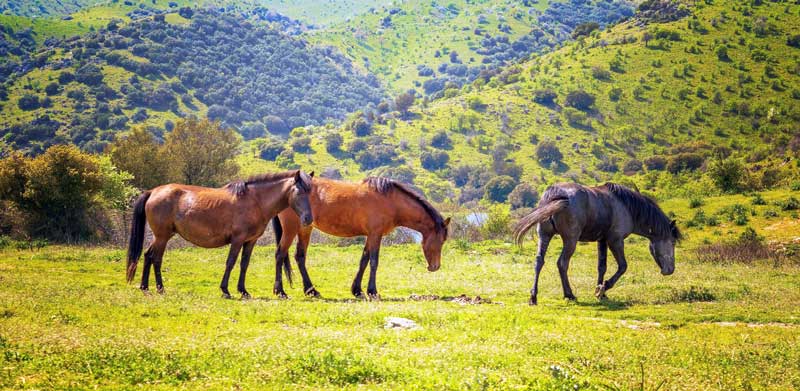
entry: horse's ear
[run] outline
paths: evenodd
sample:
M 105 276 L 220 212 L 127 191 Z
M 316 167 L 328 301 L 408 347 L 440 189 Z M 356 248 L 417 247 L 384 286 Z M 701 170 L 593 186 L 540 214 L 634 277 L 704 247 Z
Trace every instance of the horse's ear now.
M 451 218 L 449 217 L 447 217 L 444 221 L 444 225 L 445 227 L 449 226 L 450 222 L 451 222 Z
M 671 220 L 670 226 L 672 227 L 676 227 L 676 220 Z
M 315 171 L 310 171 L 308 175 L 313 178 L 315 173 L 313 172 Z
M 294 177 L 295 183 L 302 183 L 301 170 L 297 170 L 295 173 Z

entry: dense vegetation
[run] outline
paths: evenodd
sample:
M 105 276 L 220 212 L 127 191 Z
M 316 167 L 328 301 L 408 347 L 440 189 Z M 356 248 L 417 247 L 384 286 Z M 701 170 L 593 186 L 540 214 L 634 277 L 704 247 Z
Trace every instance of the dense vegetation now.
M 260 137 L 269 132 L 286 134 L 290 128 L 334 121 L 370 103 L 377 104 L 382 97 L 382 91 L 377 80 L 353 69 L 348 60 L 330 50 L 310 47 L 300 40 L 290 38 L 278 30 L 251 24 L 233 14 L 183 8 L 180 14 L 181 23 L 171 23 L 161 14 L 126 24 L 112 21 L 104 28 L 75 40 L 61 41 L 48 46 L 44 53 L 25 57 L 25 52 L 16 49 L 27 44 L 30 32 L 5 31 L 16 39 L 9 51 L 20 51 L 20 60 L 10 57 L 5 60 L 5 76 L 10 78 L 4 86 L 3 118 L 4 140 L 8 148 L 38 153 L 55 143 L 72 142 L 89 151 L 101 151 L 117 131 L 128 129 L 131 124 L 143 123 L 169 129 L 176 119 L 192 113 L 202 114 L 236 128 L 247 138 Z

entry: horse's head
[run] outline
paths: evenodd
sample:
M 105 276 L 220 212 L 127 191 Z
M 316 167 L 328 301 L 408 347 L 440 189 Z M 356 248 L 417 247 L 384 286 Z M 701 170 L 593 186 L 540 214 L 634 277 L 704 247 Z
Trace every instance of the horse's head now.
M 651 238 L 649 248 L 651 254 L 661 270 L 662 275 L 670 275 L 674 272 L 675 266 L 675 261 L 674 250 L 676 242 L 681 239 L 681 234 L 674 220 L 670 224 L 670 235 L 658 238 Z
M 311 182 L 314 174 L 313 171 L 307 174 L 298 169 L 294 177 L 294 181 L 289 191 L 288 201 L 290 206 L 299 217 L 302 225 L 307 226 L 313 223 L 313 217 L 309 199 L 309 194 L 311 190 Z
M 422 245 L 424 254 L 428 264 L 428 270 L 432 272 L 436 271 L 440 268 L 441 260 L 441 251 L 444 243 L 448 237 L 448 226 L 450 222 L 450 218 L 446 218 L 443 223 L 443 227 L 437 227 L 430 232 L 423 235 Z

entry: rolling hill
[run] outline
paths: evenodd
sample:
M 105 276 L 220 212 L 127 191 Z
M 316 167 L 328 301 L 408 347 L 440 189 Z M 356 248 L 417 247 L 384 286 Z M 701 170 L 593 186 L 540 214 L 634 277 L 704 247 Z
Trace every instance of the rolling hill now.
M 488 181 L 502 176 L 507 188 L 528 181 L 541 191 L 554 180 L 574 180 L 591 183 L 612 179 L 661 196 L 719 193 L 711 177 L 703 174 L 716 162 L 729 161 L 744 177 L 748 189 L 797 184 L 797 156 L 800 146 L 798 99 L 800 79 L 798 37 L 792 26 L 800 25 L 800 5 L 786 2 L 744 6 L 732 1 L 718 1 L 691 6 L 669 2 L 646 1 L 637 16 L 603 31 L 596 31 L 551 53 L 504 69 L 499 75 L 445 91 L 446 100 L 420 100 L 405 118 L 395 114 L 365 113 L 365 122 L 373 124 L 369 136 L 356 137 L 352 126 L 339 129 L 315 128 L 294 138 L 310 138 L 310 148 L 292 152 L 293 138 L 284 145 L 288 158 L 265 164 L 254 157 L 241 159 L 251 171 L 290 164 L 321 168 L 355 179 L 368 172 L 386 174 L 413 181 L 436 200 L 481 200 Z M 326 142 L 332 132 L 343 135 L 341 151 L 327 152 Z M 358 151 L 370 147 L 381 163 L 359 161 Z M 252 157 L 262 147 L 253 145 Z

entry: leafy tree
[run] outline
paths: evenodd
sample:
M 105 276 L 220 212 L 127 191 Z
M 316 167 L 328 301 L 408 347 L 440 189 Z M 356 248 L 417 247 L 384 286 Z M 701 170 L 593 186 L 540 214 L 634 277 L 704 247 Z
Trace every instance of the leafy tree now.
M 11 203 L 26 215 L 26 233 L 32 237 L 44 237 L 52 240 L 69 242 L 88 239 L 92 234 L 89 212 L 96 206 L 103 206 L 99 201 L 124 202 L 120 200 L 104 200 L 104 194 L 111 196 L 115 194 L 121 197 L 128 193 L 124 191 L 104 193 L 110 180 L 105 176 L 96 157 L 83 153 L 76 146 L 58 145 L 50 148 L 42 154 L 34 158 L 26 158 L 16 154 L 0 161 L 0 195 L 3 200 Z
M 530 208 L 535 207 L 539 199 L 538 191 L 529 183 L 521 183 L 515 187 L 513 191 L 509 194 L 508 199 L 511 205 L 512 209 L 516 209 L 525 207 Z
M 445 130 L 441 130 L 432 136 L 430 143 L 433 147 L 441 149 L 452 149 L 452 141 Z
M 395 107 L 404 117 L 408 114 L 408 110 L 410 109 L 413 104 L 415 99 L 413 95 L 409 92 L 405 92 L 397 96 L 395 100 Z
M 591 32 L 599 29 L 600 25 L 596 22 L 585 22 L 575 27 L 572 33 L 572 38 L 577 38 L 581 36 L 588 36 Z
M 516 183 L 510 176 L 496 176 L 487 182 L 484 188 L 484 197 L 488 200 L 500 203 L 506 202 L 510 193 L 514 190 Z
M 673 174 L 683 171 L 693 171 L 701 167 L 705 159 L 703 156 L 697 153 L 688 152 L 686 153 L 680 153 L 674 156 L 670 157 L 667 163 L 666 169 Z
M 656 155 L 645 158 L 643 162 L 645 166 L 648 170 L 652 170 L 656 171 L 665 169 L 667 164 L 667 159 L 662 156 Z
M 50 82 L 45 88 L 45 93 L 49 96 L 58 95 L 56 94 L 60 93 L 60 88 L 59 84 L 55 82 Z
M 555 162 L 560 162 L 563 156 L 560 150 L 557 145 L 553 141 L 549 140 L 544 140 L 537 145 L 536 151 L 536 155 L 537 159 L 540 163 L 547 164 Z
M 289 133 L 291 129 L 289 129 L 288 125 L 279 117 L 273 115 L 269 115 L 264 118 L 264 122 L 267 129 L 270 133 L 284 135 Z
M 177 179 L 172 175 L 173 171 L 169 168 L 171 163 L 170 159 L 161 148 L 154 135 L 143 127 L 135 127 L 127 137 L 119 137 L 110 147 L 111 162 L 115 166 L 132 175 L 130 183 L 137 188 L 144 190 L 153 188 L 170 182 Z
M 715 159 L 709 166 L 707 173 L 721 191 L 731 193 L 743 190 L 746 170 L 742 162 L 736 159 L 730 157 L 726 158 Z
M 444 168 L 449 160 L 449 156 L 446 152 L 437 150 L 431 151 L 425 151 L 420 154 L 420 161 L 423 168 L 430 171 L 434 171 L 439 169 Z
M 565 105 L 584 111 L 589 110 L 595 101 L 595 97 L 591 94 L 583 90 L 579 89 L 580 90 L 575 90 L 568 93 L 565 100 Z
M 75 75 L 75 79 L 79 82 L 85 84 L 89 86 L 97 86 L 101 84 L 103 80 L 103 75 L 100 69 L 96 65 L 88 64 L 81 67 L 76 71 Z
M 550 105 L 554 103 L 557 97 L 557 93 L 553 90 L 549 88 L 543 89 L 538 89 L 534 91 L 534 96 L 533 98 L 534 102 L 544 105 Z
M 296 152 L 303 153 L 309 153 L 313 152 L 311 146 L 311 138 L 307 136 L 302 136 L 304 137 L 299 137 L 292 140 L 291 145 L 292 149 Z
M 339 152 L 343 143 L 343 137 L 338 133 L 333 132 L 326 134 L 325 139 L 326 150 L 331 153 Z
M 261 145 L 259 154 L 260 158 L 265 160 L 272 161 L 276 160 L 279 155 L 284 151 L 284 147 L 283 143 L 275 139 L 271 139 Z
M 19 98 L 18 103 L 18 107 L 22 110 L 29 111 L 38 109 L 40 107 L 40 103 L 39 98 L 35 95 L 30 94 L 26 94 Z
M 240 143 L 240 138 L 233 130 L 221 128 L 219 122 L 190 118 L 177 121 L 174 130 L 167 135 L 163 148 L 166 154 L 170 159 L 170 165 L 181 183 L 205 186 L 220 186 L 234 178 L 238 172 L 239 168 L 234 159 L 237 155 Z

